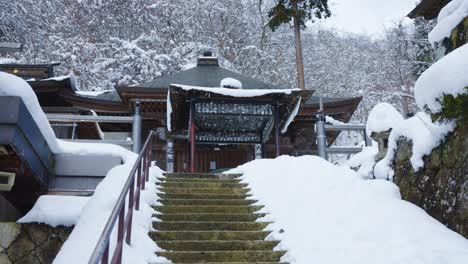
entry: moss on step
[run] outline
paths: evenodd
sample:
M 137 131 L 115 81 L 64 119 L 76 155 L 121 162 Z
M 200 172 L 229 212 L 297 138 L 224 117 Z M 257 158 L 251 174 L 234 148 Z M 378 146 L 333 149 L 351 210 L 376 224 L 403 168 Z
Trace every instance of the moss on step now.
M 244 194 L 213 194 L 195 193 L 191 194 L 187 193 L 161 193 L 157 195 L 162 199 L 242 199 L 240 200 L 245 199 L 250 195 Z
M 164 205 L 250 205 L 257 202 L 257 200 L 239 199 L 162 199 L 164 200 L 159 200 L 160 203 Z
M 179 251 L 181 252 L 163 252 L 157 253 L 175 262 L 179 262 L 192 263 L 212 261 L 221 262 L 249 261 L 253 262 L 264 261 L 280 261 L 280 258 L 286 253 L 283 251 L 204 251 L 186 252 Z
M 165 205 L 163 206 L 157 206 L 153 207 L 157 212 L 164 213 L 177 213 L 181 214 L 188 213 L 253 213 L 263 208 L 263 206 L 226 206 L 204 205 Z
M 247 187 L 247 184 L 240 183 L 210 182 L 162 182 L 157 184 L 159 185 L 159 186 L 171 188 L 240 188 Z
M 158 187 L 159 190 L 166 193 L 167 194 L 176 194 L 174 193 L 181 194 L 185 193 L 188 194 L 245 194 L 251 190 L 248 188 L 172 188 Z
M 215 213 L 204 213 L 200 214 L 166 214 L 154 215 L 158 218 L 163 221 L 225 221 L 232 222 L 239 221 L 243 222 L 248 221 L 254 221 L 262 217 L 266 216 L 266 214 L 260 213 L 249 213 L 237 214 Z
M 153 226 L 156 230 L 165 231 L 163 230 L 184 231 L 206 231 L 213 230 L 236 231 L 260 231 L 267 227 L 270 222 L 187 222 L 175 221 L 169 222 L 168 220 L 163 222 L 153 222 Z
M 157 231 L 153 232 L 148 233 L 152 239 L 156 241 L 189 240 L 247 240 L 264 240 L 270 232 L 268 231 Z
M 224 251 L 231 250 L 235 251 L 244 250 L 244 251 L 251 250 L 271 250 L 279 244 L 279 241 L 266 241 L 262 240 L 242 241 L 236 240 L 238 241 L 156 241 L 157 245 L 161 248 L 170 251 Z

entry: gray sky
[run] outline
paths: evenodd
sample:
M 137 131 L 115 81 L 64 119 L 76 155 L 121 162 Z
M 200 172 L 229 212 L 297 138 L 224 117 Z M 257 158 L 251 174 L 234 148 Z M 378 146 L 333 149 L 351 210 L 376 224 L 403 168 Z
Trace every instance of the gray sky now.
M 332 17 L 323 22 L 319 23 L 329 27 L 334 27 L 344 32 L 361 33 L 372 35 L 377 35 L 383 32 L 384 28 L 389 26 L 393 23 L 391 22 L 400 20 L 415 7 L 418 0 L 329 0 L 329 4 L 332 12 Z

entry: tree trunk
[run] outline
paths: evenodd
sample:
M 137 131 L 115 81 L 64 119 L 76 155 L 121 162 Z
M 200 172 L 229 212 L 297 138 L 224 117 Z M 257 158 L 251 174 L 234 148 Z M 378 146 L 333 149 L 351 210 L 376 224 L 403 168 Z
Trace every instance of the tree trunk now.
M 302 89 L 305 89 L 304 68 L 303 61 L 302 48 L 300 32 L 300 25 L 298 20 L 295 16 L 294 21 L 294 30 L 295 42 L 296 56 L 296 60 L 298 79 L 298 87 Z M 297 2 L 293 2 L 293 8 L 295 13 L 297 14 L 298 12 L 298 6 Z

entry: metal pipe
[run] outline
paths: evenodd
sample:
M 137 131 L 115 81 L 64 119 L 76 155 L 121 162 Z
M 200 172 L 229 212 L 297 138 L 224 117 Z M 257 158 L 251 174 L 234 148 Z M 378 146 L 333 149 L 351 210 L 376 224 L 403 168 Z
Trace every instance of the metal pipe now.
M 132 136 L 133 142 L 132 151 L 136 153 L 139 153 L 141 148 L 141 138 L 142 124 L 142 120 L 140 108 L 140 102 L 136 101 L 134 104 L 133 122 L 132 125 Z
M 70 114 L 51 114 L 49 113 L 45 115 L 50 122 L 88 122 L 111 123 L 130 123 L 134 122 L 132 117 L 124 116 L 98 116 Z
M 326 150 L 327 142 L 325 126 L 325 117 L 323 113 L 323 107 L 322 98 L 320 98 L 320 107 L 319 111 L 316 116 L 317 120 L 316 125 L 315 123 L 316 137 L 318 151 L 318 155 L 323 158 L 327 160 L 327 155 Z

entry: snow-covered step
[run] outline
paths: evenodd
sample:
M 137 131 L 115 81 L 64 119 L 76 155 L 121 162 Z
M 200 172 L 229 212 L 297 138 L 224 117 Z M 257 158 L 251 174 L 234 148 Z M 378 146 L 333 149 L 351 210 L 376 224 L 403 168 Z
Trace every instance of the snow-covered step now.
M 205 221 L 201 222 L 185 221 L 163 221 L 161 222 L 153 222 L 153 226 L 156 230 L 167 231 L 171 230 L 176 231 L 207 231 L 214 230 L 237 231 L 261 231 L 271 223 L 269 222 L 231 222 Z
M 241 179 L 220 179 L 200 178 L 190 178 L 186 177 L 184 178 L 170 177 L 167 177 L 163 178 L 158 178 L 158 181 L 161 182 L 209 182 L 218 182 L 233 183 L 237 183 L 241 182 Z
M 192 181 L 190 182 L 163 182 L 159 183 L 159 186 L 170 188 L 240 188 L 247 187 L 247 184 L 239 183 L 224 182 L 220 181 L 202 182 L 196 182 Z
M 166 173 L 163 175 L 169 178 L 171 177 L 180 178 L 187 178 L 192 179 L 196 178 L 215 179 L 234 179 L 238 178 L 243 175 L 239 174 L 220 174 L 202 173 Z
M 255 221 L 260 218 L 266 216 L 266 214 L 260 213 L 218 213 L 187 213 L 185 214 L 160 214 L 154 216 L 163 221 L 226 221 L 231 222 L 238 221 L 242 222 L 249 221 Z
M 196 240 L 209 240 L 213 241 L 220 240 L 264 240 L 268 235 L 271 231 L 155 231 L 149 233 L 154 241 L 169 241 L 173 240 L 177 241 Z
M 247 193 L 251 190 L 247 188 L 173 188 L 159 187 L 158 190 L 165 193 L 170 194 L 194 193 L 203 194 L 245 194 Z
M 255 203 L 259 201 L 255 200 L 249 199 L 174 199 L 168 198 L 170 199 L 165 199 L 159 200 L 160 203 L 164 205 L 250 205 Z
M 264 251 L 175 251 L 159 252 L 160 255 L 168 258 L 174 262 L 194 263 L 211 261 L 212 262 L 256 262 L 261 261 L 274 262 L 278 262 L 282 256 L 287 252 L 283 251 L 278 251 L 266 250 Z
M 158 198 L 165 199 L 241 199 L 239 200 L 245 199 L 250 196 L 247 194 L 224 194 L 202 193 L 161 193 L 157 195 L 160 197 Z
M 264 207 L 260 205 L 251 206 L 253 205 L 247 206 L 243 205 L 237 206 L 229 206 L 223 205 L 219 206 L 213 205 L 164 205 L 162 206 L 155 206 L 154 208 L 157 212 L 164 213 L 178 214 L 193 213 L 253 213 L 258 211 Z
M 172 251 L 226 251 L 231 250 L 236 251 L 243 250 L 247 251 L 268 250 L 272 250 L 278 245 L 280 241 L 250 240 L 252 241 L 233 240 L 235 241 L 156 241 L 159 247 L 165 250 Z

